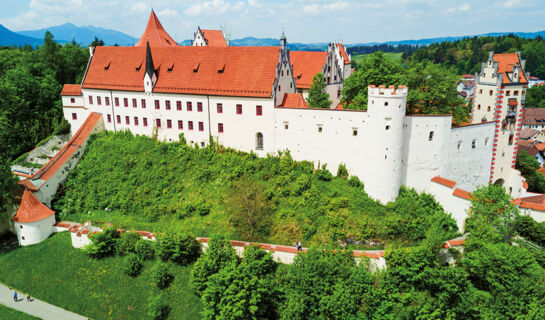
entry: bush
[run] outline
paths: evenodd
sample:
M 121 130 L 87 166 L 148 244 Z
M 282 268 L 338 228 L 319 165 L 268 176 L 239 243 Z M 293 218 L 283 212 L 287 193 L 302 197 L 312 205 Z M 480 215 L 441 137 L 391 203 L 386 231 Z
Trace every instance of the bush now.
M 133 253 L 129 253 L 131 254 L 128 254 L 123 263 L 123 272 L 130 276 L 136 277 L 135 276 L 139 275 L 142 268 L 142 261 Z
M 164 289 L 168 288 L 172 281 L 173 281 L 174 277 L 168 270 L 168 266 L 164 263 L 158 262 L 154 267 L 152 271 L 152 276 L 153 280 L 159 289 Z
M 324 165 L 321 167 L 323 168 L 316 171 L 316 174 L 319 180 L 326 181 L 331 181 L 333 177 L 331 173 L 326 169 L 326 165 Z
M 150 296 L 148 306 L 149 309 L 148 314 L 151 319 L 158 320 L 163 320 L 167 319 L 171 309 L 171 307 L 162 301 L 168 300 L 161 293 L 160 295 Z
M 122 234 L 121 235 L 120 237 L 117 241 L 116 246 L 116 250 L 117 254 L 122 256 L 127 255 L 130 253 L 135 253 L 135 246 L 137 242 L 141 239 L 141 236 L 137 233 L 131 232 L 127 232 Z
M 101 258 L 113 255 L 115 253 L 116 243 L 119 237 L 119 233 L 114 228 L 108 228 L 101 232 L 89 235 L 90 240 L 93 242 L 89 245 L 86 250 L 88 255 L 97 258 Z
M 135 246 L 135 252 L 139 259 L 143 260 L 151 260 L 154 256 L 154 249 L 152 243 L 147 240 L 141 239 L 136 242 Z
M 200 245 L 192 235 L 183 235 L 171 233 L 167 233 L 158 237 L 157 253 L 162 261 L 171 261 L 183 265 L 187 265 L 193 262 L 199 257 L 201 250 Z
M 299 176 L 295 182 L 293 193 L 295 195 L 299 195 L 310 188 L 311 186 L 311 180 L 310 176 L 306 174 L 303 174 Z
M 196 209 L 197 214 L 200 216 L 205 216 L 209 214 L 211 209 L 211 205 L 203 203 L 200 203 Z
M 71 126 L 69 122 L 63 117 L 61 120 L 61 121 L 55 129 L 54 131 L 54 135 L 62 135 L 69 134 L 70 132 Z
M 353 187 L 358 187 L 362 186 L 362 183 L 357 176 L 351 176 L 348 180 L 348 184 Z
M 348 171 L 345 165 L 341 163 L 338 168 L 337 174 L 337 178 L 338 177 L 345 179 L 348 178 Z

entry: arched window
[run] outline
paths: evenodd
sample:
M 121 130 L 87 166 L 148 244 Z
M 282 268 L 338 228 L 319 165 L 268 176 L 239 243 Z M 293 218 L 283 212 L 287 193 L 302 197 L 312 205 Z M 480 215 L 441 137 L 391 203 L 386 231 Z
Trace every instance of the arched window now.
M 263 150 L 263 134 L 260 132 L 259 131 L 256 135 L 256 150 Z

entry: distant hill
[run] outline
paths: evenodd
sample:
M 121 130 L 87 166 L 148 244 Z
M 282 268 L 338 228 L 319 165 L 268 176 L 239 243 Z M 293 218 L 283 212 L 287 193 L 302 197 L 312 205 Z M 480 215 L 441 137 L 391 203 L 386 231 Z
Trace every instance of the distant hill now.
M 0 46 L 20 46 L 29 45 L 33 46 L 41 44 L 43 40 L 18 34 L 6 28 L 0 24 Z
M 103 40 L 107 46 L 116 44 L 123 46 L 131 46 L 139 40 L 124 33 L 114 30 L 101 28 L 89 25 L 90 26 L 83 26 L 79 27 L 71 23 L 67 23 L 62 25 L 45 28 L 37 30 L 19 31 L 18 33 L 25 36 L 36 38 L 43 39 L 45 32 L 49 31 L 53 34 L 56 41 L 67 42 L 74 40 L 78 43 L 85 45 L 90 44 L 94 39 L 96 37 Z

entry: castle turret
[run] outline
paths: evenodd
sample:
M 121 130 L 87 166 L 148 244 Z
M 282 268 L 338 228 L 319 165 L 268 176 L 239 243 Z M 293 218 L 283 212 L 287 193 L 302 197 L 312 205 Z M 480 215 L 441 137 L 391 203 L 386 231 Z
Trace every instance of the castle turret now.
M 403 137 L 403 127 L 406 108 L 407 89 L 404 85 L 397 88 L 393 86 L 386 87 L 381 85 L 380 87 L 369 86 L 368 91 L 368 111 L 369 117 L 368 130 L 368 166 L 364 177 L 365 189 L 368 195 L 385 203 L 393 200 L 397 197 L 399 189 L 401 185 L 402 177 Z

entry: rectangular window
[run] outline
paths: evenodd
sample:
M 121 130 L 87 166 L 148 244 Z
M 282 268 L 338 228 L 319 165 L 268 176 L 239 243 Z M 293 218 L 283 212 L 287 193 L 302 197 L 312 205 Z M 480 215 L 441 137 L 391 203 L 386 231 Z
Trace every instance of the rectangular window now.
M 509 136 L 508 144 L 511 145 L 513 144 L 514 136 L 515 135 L 511 133 Z
M 203 122 L 199 122 L 198 124 L 199 128 L 199 131 L 204 131 L 204 123 Z
M 136 108 L 137 106 L 137 99 L 133 98 L 132 100 L 132 104 L 133 108 Z
M 203 109 L 202 102 L 197 102 L 197 111 L 199 112 L 203 112 Z
M 143 126 L 146 127 L 148 126 L 147 118 L 145 117 L 143 117 Z
M 122 116 L 118 115 L 116 117 L 116 121 L 119 125 L 121 122 L 121 117 Z
M 476 145 L 476 139 L 473 139 L 472 142 L 472 149 L 475 149 Z
M 223 127 L 223 123 L 218 123 L 218 133 L 223 133 L 224 131 Z
M 510 92 L 508 89 L 505 93 L 506 96 L 510 96 Z
M 114 98 L 115 106 L 118 107 L 119 105 L 119 98 L 117 97 Z
M 126 123 L 126 125 L 130 125 L 130 117 L 128 116 L 125 117 Z
M 105 97 L 105 104 L 106 106 L 110 106 L 110 101 L 109 97 Z
M 160 104 L 159 100 L 155 100 L 155 109 L 160 109 Z
M 97 105 L 101 105 L 101 101 L 102 103 L 101 98 L 100 96 L 97 96 Z
M 92 105 L 93 103 L 93 97 L 91 96 L 88 97 L 89 103 L 90 104 Z
M 75 98 L 70 98 L 70 102 L 73 103 L 75 103 Z
M 145 99 L 141 99 L 141 105 L 144 110 L 146 107 L 146 100 Z
M 124 98 L 124 107 L 128 107 L 128 98 Z
M 518 92 L 519 94 L 518 90 L 515 90 L 514 92 L 514 96 L 518 96 Z
M 160 119 L 156 119 L 156 124 L 157 128 L 160 128 L 161 126 L 161 120 Z
M 137 126 L 139 125 L 138 117 L 134 117 L 134 125 Z
M 76 113 L 72 113 L 72 120 L 77 120 L 77 114 Z
M 284 122 L 283 125 L 284 125 L 284 129 L 287 130 L 289 127 L 289 123 L 288 122 Z
M 223 108 L 221 103 L 218 103 L 217 106 L 217 113 L 219 114 L 223 113 Z
M 192 102 L 187 101 L 189 102 L 186 103 L 187 109 L 187 111 L 192 111 Z
M 188 121 L 188 130 L 193 130 L 193 121 Z
M 167 128 L 170 128 L 168 129 L 172 128 L 172 121 L 169 119 L 167 119 Z
M 182 120 L 178 120 L 178 129 L 181 130 L 183 129 L 183 121 Z
M 493 90 L 489 90 L 489 95 L 492 96 L 493 94 Z
M 181 101 L 176 101 L 176 107 L 178 111 L 181 111 L 182 109 L 182 105 Z
M 111 116 L 109 113 L 107 116 L 107 122 L 110 123 L 111 123 L 111 119 L 112 121 Z
M 169 100 L 168 99 L 165 103 L 165 106 L 166 110 L 171 110 L 171 104 Z
M 430 131 L 429 134 L 428 140 L 431 141 L 433 140 L 434 135 L 434 131 Z
M 241 104 L 237 104 L 236 107 L 236 114 L 241 115 L 242 113 L 242 106 Z
M 256 115 L 258 116 L 262 116 L 262 107 L 261 105 L 257 105 L 256 108 Z

